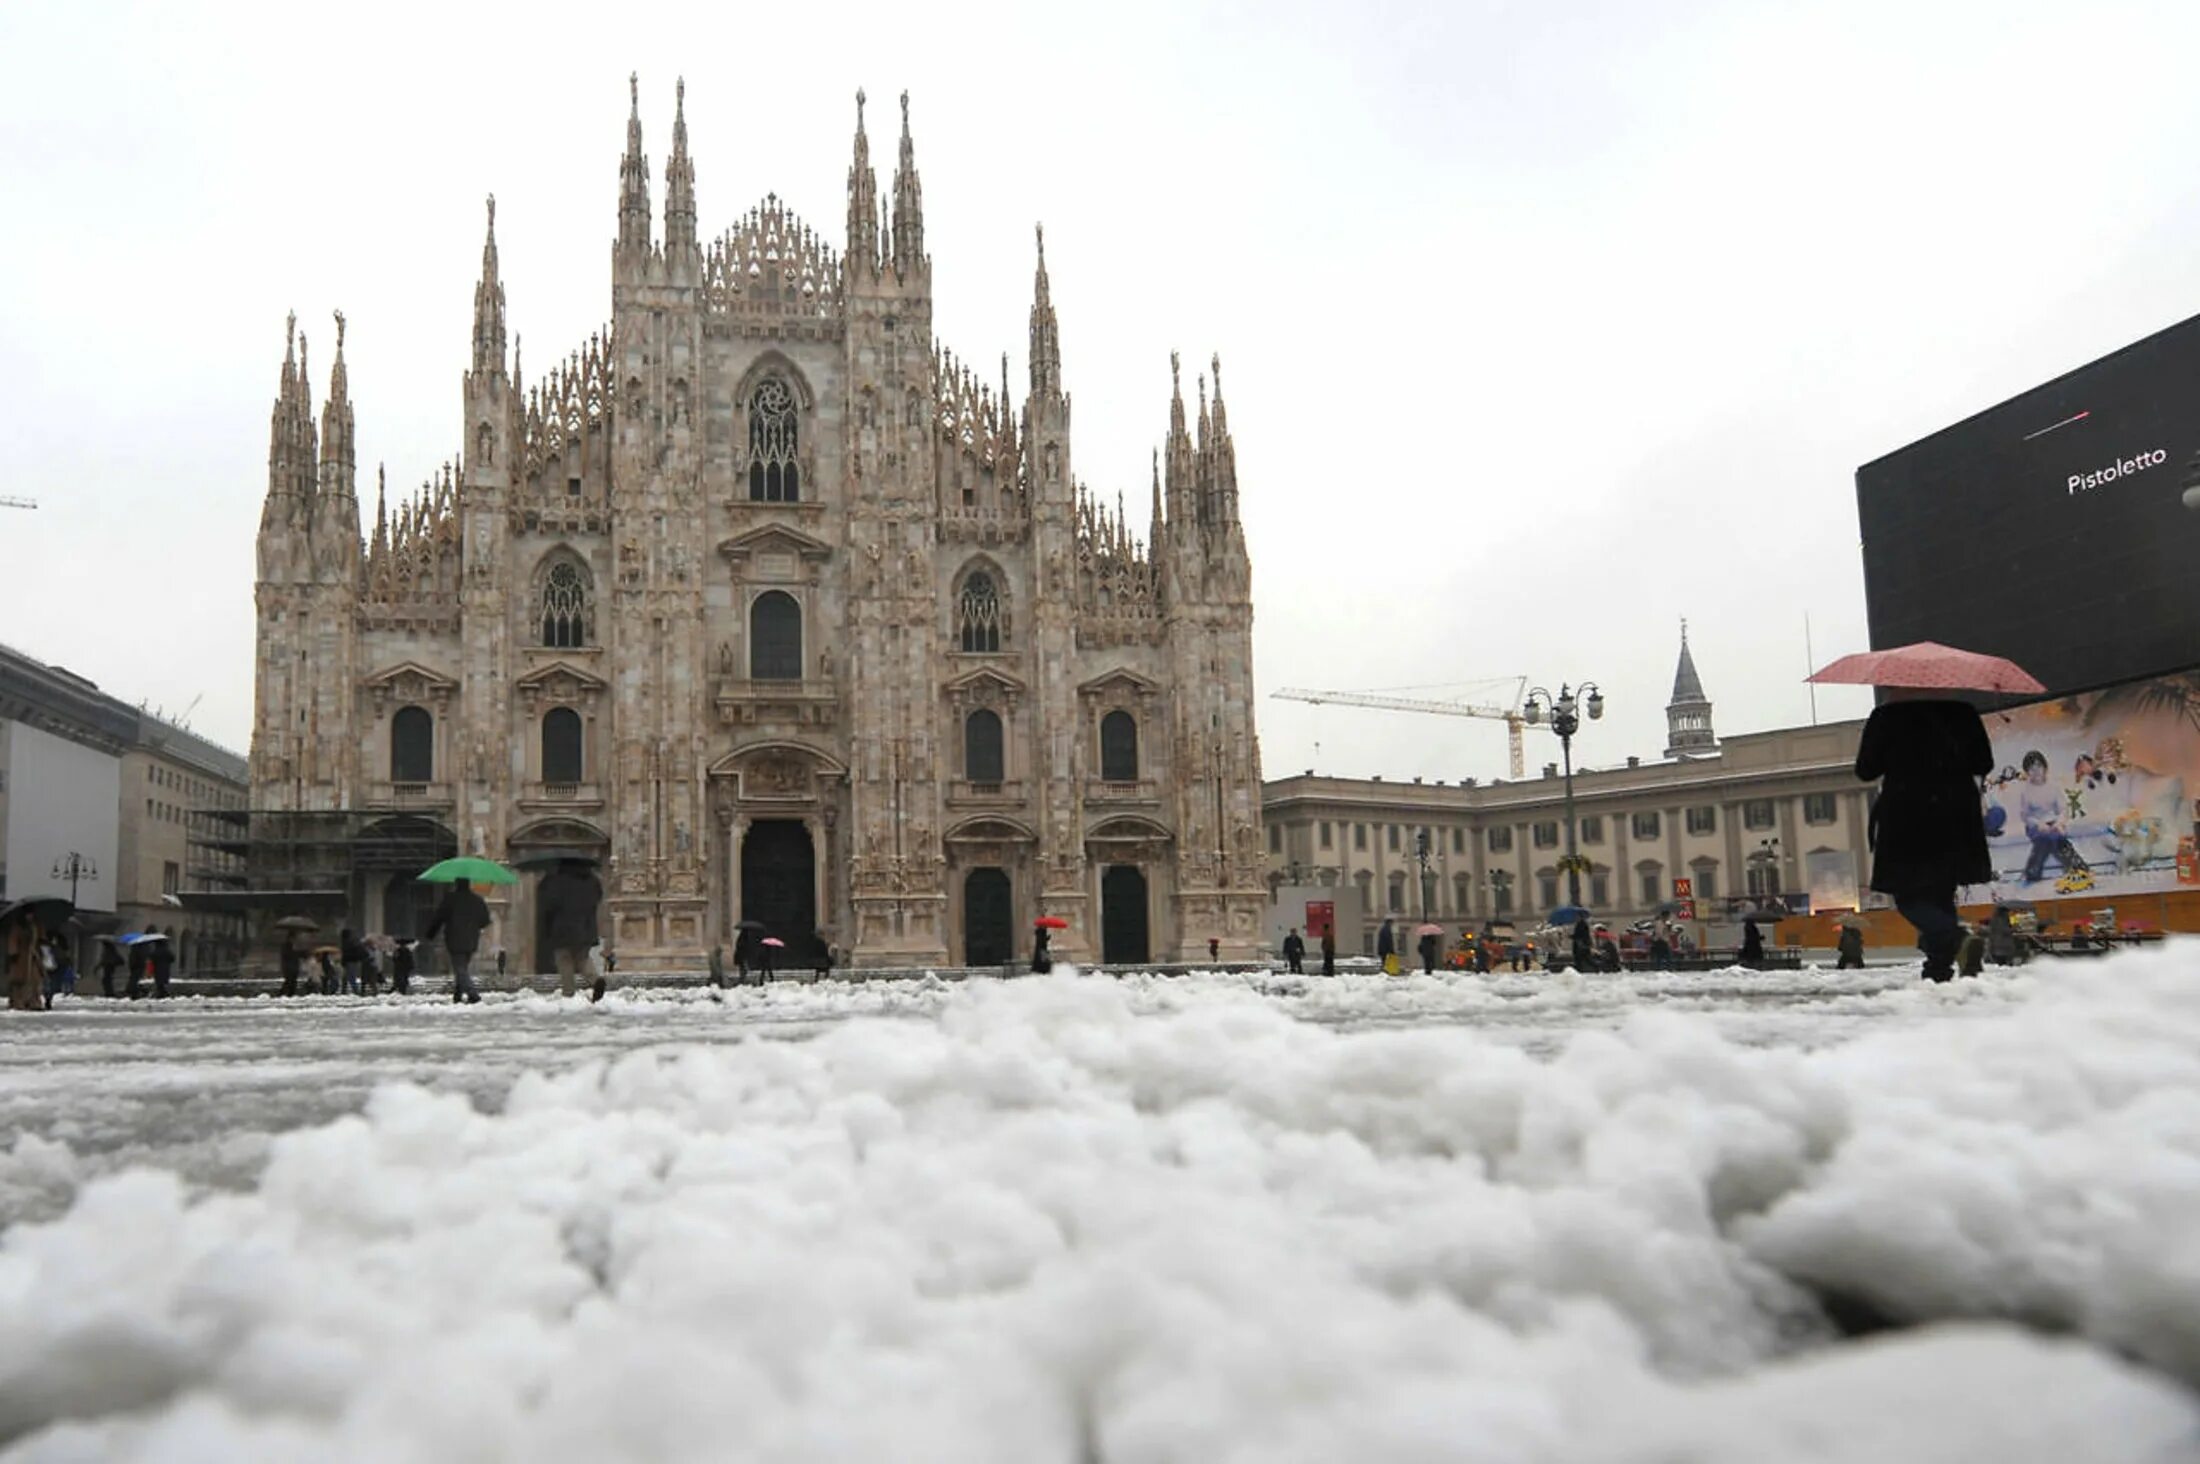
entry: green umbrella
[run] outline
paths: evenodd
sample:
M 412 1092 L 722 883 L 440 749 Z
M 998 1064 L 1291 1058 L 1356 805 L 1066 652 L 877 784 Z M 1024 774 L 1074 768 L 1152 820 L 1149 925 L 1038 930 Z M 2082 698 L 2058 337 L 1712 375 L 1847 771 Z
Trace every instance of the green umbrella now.
M 512 870 L 492 860 L 469 856 L 442 860 L 414 877 L 421 882 L 452 882 L 463 879 L 475 884 L 514 885 L 519 879 Z

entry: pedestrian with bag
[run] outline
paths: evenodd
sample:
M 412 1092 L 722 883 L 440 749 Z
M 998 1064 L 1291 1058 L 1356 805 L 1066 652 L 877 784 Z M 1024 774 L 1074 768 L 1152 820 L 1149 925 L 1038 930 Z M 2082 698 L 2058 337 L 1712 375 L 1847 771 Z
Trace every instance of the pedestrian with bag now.
M 1292 974 L 1303 974 L 1303 962 L 1305 954 L 1305 942 L 1301 937 L 1297 927 L 1291 927 L 1283 941 L 1282 948 L 1288 972 Z
M 432 940 L 440 933 L 453 965 L 453 1002 L 479 1003 L 481 997 L 470 969 L 482 935 L 492 921 L 487 904 L 464 877 L 454 883 L 423 933 L 423 938 Z
M 598 911 L 604 895 L 601 883 L 591 866 L 579 860 L 563 859 L 542 883 L 537 895 L 548 940 L 552 944 L 561 997 L 575 995 L 577 974 L 589 965 L 589 951 L 599 943 Z M 606 988 L 606 977 L 599 972 L 591 985 L 590 1000 L 601 1001 Z

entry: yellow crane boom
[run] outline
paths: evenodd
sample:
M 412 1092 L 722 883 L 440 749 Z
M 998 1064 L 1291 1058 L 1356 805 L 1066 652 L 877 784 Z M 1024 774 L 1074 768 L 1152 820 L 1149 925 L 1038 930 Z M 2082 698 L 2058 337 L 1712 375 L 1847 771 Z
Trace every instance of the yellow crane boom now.
M 1300 701 L 1319 705 L 1328 704 L 1417 713 L 1461 716 L 1502 720 L 1507 724 L 1510 774 L 1515 780 L 1524 776 L 1523 728 L 1526 722 L 1517 704 L 1525 686 L 1525 678 L 1518 678 L 1512 707 L 1431 699 L 1401 697 L 1387 694 L 1289 688 L 1273 691 L 1272 698 Z

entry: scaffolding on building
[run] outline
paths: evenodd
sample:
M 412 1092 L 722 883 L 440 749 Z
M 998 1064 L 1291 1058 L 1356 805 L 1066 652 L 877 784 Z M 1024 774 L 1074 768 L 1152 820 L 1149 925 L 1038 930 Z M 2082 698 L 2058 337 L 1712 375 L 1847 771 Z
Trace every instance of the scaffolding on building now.
M 457 838 L 447 823 L 432 814 L 382 809 L 304 810 L 257 808 L 206 808 L 193 811 L 190 840 L 193 851 L 181 900 L 186 908 L 239 913 L 251 924 L 256 943 L 274 945 L 273 921 L 283 916 L 306 916 L 329 926 L 370 923 L 363 918 L 370 881 L 411 875 L 457 852 Z

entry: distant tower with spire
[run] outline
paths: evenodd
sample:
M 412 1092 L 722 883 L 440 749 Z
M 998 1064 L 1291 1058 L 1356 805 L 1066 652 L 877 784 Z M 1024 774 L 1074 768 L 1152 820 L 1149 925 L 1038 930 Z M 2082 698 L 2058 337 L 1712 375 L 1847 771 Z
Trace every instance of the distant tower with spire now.
M 1712 719 L 1712 703 L 1706 695 L 1689 647 L 1686 622 L 1684 618 L 1681 623 L 1681 642 L 1672 695 L 1667 708 L 1668 742 L 1664 755 L 1668 758 L 1688 758 L 1714 754 L 1719 750 Z

